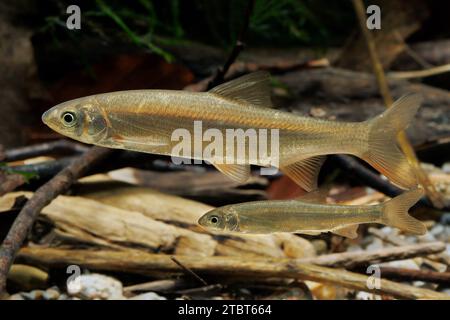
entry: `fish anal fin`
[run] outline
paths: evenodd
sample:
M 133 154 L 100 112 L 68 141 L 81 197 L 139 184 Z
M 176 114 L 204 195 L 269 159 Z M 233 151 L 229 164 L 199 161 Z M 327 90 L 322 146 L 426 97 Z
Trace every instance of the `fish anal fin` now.
M 270 108 L 272 107 L 271 97 L 270 74 L 264 71 L 260 71 L 251 73 L 238 78 L 215 87 L 208 92 L 227 98 L 248 103 L 254 106 Z
M 356 224 L 357 225 L 352 225 L 339 228 L 332 230 L 331 232 L 338 235 L 352 239 L 354 239 L 358 237 L 357 228 L 358 230 L 358 225 Z
M 245 182 L 249 179 L 250 175 L 250 165 L 244 164 L 222 164 L 212 163 L 218 170 L 233 180 L 240 183 L 244 183 Z
M 281 170 L 295 182 L 304 189 L 309 192 L 310 191 L 317 189 L 317 184 L 319 172 L 322 165 L 326 158 L 326 156 L 317 156 L 301 160 L 289 165 L 281 167 Z

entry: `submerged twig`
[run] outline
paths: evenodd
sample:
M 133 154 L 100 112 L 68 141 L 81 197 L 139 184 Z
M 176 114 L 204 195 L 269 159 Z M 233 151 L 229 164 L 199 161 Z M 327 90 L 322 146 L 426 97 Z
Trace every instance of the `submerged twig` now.
M 382 266 L 380 269 L 380 273 L 383 277 L 391 280 L 404 281 L 422 281 L 446 285 L 450 284 L 450 272 L 441 272 L 426 270 L 419 270 Z
M 1 196 L 12 191 L 26 182 L 26 179 L 24 175 L 13 173 L 9 174 L 4 172 L 0 170 L 0 196 Z
M 361 31 L 366 41 L 379 89 L 387 108 L 391 107 L 394 101 L 390 92 L 384 71 L 376 50 L 375 43 L 369 30 L 366 25 L 366 16 L 363 1 L 361 0 L 352 0 L 360 26 Z M 408 159 L 420 183 L 423 187 L 428 197 L 435 207 L 440 208 L 444 207 L 444 201 L 442 197 L 431 182 L 426 174 L 421 167 L 418 159 L 411 145 L 405 132 L 403 131 L 398 134 L 398 142 L 402 150 Z
M 32 198 L 27 202 L 18 215 L 7 235 L 4 240 L 0 249 L 0 297 L 5 297 L 6 281 L 8 272 L 14 260 L 17 253 L 25 239 L 29 231 L 41 210 L 60 194 L 65 192 L 77 179 L 93 165 L 110 154 L 112 150 L 99 147 L 92 147 L 49 181 L 37 190 Z
M 408 242 L 392 234 L 387 234 L 376 228 L 372 227 L 368 229 L 368 232 L 381 240 L 396 246 L 403 246 L 408 244 Z M 444 263 L 448 265 L 450 265 L 450 256 L 444 251 L 445 252 L 438 253 L 434 255 L 430 255 L 425 259 L 427 259 Z
M 424 256 L 436 253 L 439 253 L 445 250 L 445 244 L 441 242 L 434 242 L 430 243 L 406 245 L 398 247 L 384 248 L 379 250 L 336 253 L 298 260 L 301 262 L 324 266 L 335 267 L 353 268 L 357 266 L 374 264 L 383 262 L 401 260 L 420 256 Z
M 173 256 L 171 256 L 171 260 L 174 262 L 181 268 L 189 274 L 191 275 L 205 286 L 208 286 L 208 283 L 202 278 L 189 268 L 185 266 L 180 262 Z
M 437 75 L 444 73 L 450 72 L 450 64 L 446 64 L 440 66 L 432 67 L 423 70 L 405 71 L 400 71 L 390 72 L 387 74 L 388 78 L 393 79 L 405 79 L 420 78 L 432 76 Z
M 247 33 L 249 26 L 250 22 L 250 18 L 254 7 L 255 0 L 248 0 L 248 3 L 245 12 L 244 16 L 244 20 L 240 31 L 234 46 L 227 59 L 223 67 L 219 68 L 216 73 L 212 79 L 208 84 L 207 89 L 208 90 L 224 82 L 224 78 L 230 67 L 234 63 L 241 52 L 245 46 L 244 39 Z
M 378 174 L 365 166 L 357 160 L 350 156 L 344 155 L 334 155 L 330 157 L 337 163 L 340 168 L 344 170 L 347 174 L 357 178 L 361 182 L 367 186 L 384 194 L 392 198 L 397 196 L 404 192 L 403 190 L 391 184 L 388 180 L 384 179 Z M 425 207 L 431 208 L 435 208 L 433 204 L 426 198 L 424 197 L 419 200 L 418 204 Z M 445 204 L 444 207 L 438 209 L 445 210 L 450 210 L 449 204 Z
M 149 292 L 147 291 L 163 292 L 174 291 L 185 287 L 193 284 L 183 278 L 179 279 L 172 279 L 156 280 L 144 283 L 137 284 L 129 286 L 123 288 L 124 293 L 128 294 L 134 292 Z
M 75 153 L 82 153 L 87 151 L 89 147 L 73 141 L 65 140 L 56 140 L 58 141 L 47 142 L 39 144 L 11 149 L 6 150 L 4 153 L 4 161 L 14 161 L 26 159 L 39 156 L 53 152 L 67 151 L 71 151 Z

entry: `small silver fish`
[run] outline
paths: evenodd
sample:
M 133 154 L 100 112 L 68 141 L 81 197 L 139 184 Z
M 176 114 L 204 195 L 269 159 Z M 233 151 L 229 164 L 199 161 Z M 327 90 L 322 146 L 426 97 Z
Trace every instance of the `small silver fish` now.
M 351 238 L 355 238 L 358 225 L 364 223 L 378 223 L 395 227 L 412 234 L 421 235 L 427 232 L 424 224 L 408 214 L 408 210 L 419 200 L 423 193 L 422 189 L 415 189 L 406 192 L 384 203 L 376 205 L 358 205 L 354 206 L 346 205 L 324 204 L 313 203 L 316 199 L 283 200 L 265 201 L 258 201 L 228 205 L 214 209 L 202 216 L 197 223 L 209 230 L 261 234 L 279 232 L 299 233 L 316 235 L 328 231 Z

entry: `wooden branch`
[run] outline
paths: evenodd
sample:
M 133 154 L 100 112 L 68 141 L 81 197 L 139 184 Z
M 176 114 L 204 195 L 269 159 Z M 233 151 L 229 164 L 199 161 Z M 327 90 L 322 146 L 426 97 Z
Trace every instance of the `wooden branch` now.
M 423 42 L 414 43 L 410 45 L 410 49 L 415 57 L 412 60 L 408 51 L 398 57 L 394 64 L 395 69 L 410 70 L 418 67 L 419 66 L 428 68 L 434 66 L 450 63 L 450 39 L 443 39 L 441 40 L 434 40 Z
M 439 242 L 431 242 L 433 243 L 428 243 L 408 245 L 397 247 L 386 248 L 370 251 L 365 251 L 347 252 L 331 254 L 299 260 L 299 262 L 330 267 L 340 267 L 350 269 L 359 266 L 363 266 L 385 262 L 389 261 L 393 261 L 428 255 L 442 252 L 446 248 L 445 243 Z
M 392 244 L 396 246 L 402 246 L 409 245 L 407 244 L 409 243 L 402 239 L 397 236 L 390 234 L 383 233 L 382 231 L 376 228 L 372 227 L 368 229 L 368 232 L 378 238 L 388 243 Z M 450 265 L 450 256 L 445 252 L 443 252 L 438 254 L 429 256 L 426 258 L 435 261 L 441 262 L 447 265 Z
M 188 256 L 177 256 L 178 260 L 185 266 L 199 274 L 229 277 L 264 278 L 272 277 L 279 278 L 292 278 L 333 284 L 357 290 L 389 295 L 399 298 L 412 299 L 450 299 L 449 295 L 381 279 L 379 288 L 370 289 L 367 285 L 369 277 L 344 270 L 306 264 L 290 259 L 244 259 L 237 257 L 209 257 L 201 259 Z M 179 274 L 181 269 L 172 261 L 168 255 L 139 253 L 130 251 L 125 252 L 78 250 L 71 250 L 31 247 L 20 250 L 20 261 L 35 265 L 43 265 L 49 267 L 65 267 L 69 264 L 75 264 L 95 270 L 122 271 L 144 275 L 152 275 L 156 272 L 163 272 L 171 274 Z
M 440 272 L 425 270 L 417 270 L 401 268 L 390 267 L 386 267 L 382 266 L 380 269 L 381 275 L 383 277 L 391 280 L 404 281 L 421 281 L 434 283 L 438 284 L 449 285 L 450 283 L 450 272 Z
M 208 283 L 202 278 L 189 268 L 183 265 L 178 259 L 173 256 L 171 256 L 171 260 L 174 262 L 183 270 L 188 274 L 189 274 L 194 278 L 196 279 L 205 286 L 208 286 Z
M 247 6 L 244 15 L 244 20 L 242 23 L 241 29 L 238 35 L 236 42 L 227 59 L 223 67 L 219 68 L 216 73 L 212 79 L 208 84 L 207 89 L 208 90 L 222 83 L 226 74 L 231 66 L 236 60 L 241 52 L 244 48 L 245 44 L 244 43 L 244 39 L 247 33 L 249 27 L 250 21 L 250 17 L 251 17 L 255 2 L 255 0 L 248 0 Z
M 123 288 L 125 294 L 135 292 L 149 292 L 147 291 L 163 292 L 174 291 L 183 288 L 185 288 L 190 285 L 194 285 L 192 281 L 188 281 L 182 277 L 178 279 L 172 279 L 156 280 L 144 283 L 137 284 L 129 286 Z
M 333 155 L 329 157 L 341 168 L 349 175 L 355 177 L 364 184 L 391 197 L 395 197 L 403 192 L 400 188 L 396 187 L 387 180 L 381 178 L 379 174 L 368 168 L 361 163 L 356 159 L 350 156 L 344 155 Z M 428 204 L 427 202 L 422 204 Z
M 450 64 L 444 64 L 446 65 L 442 65 L 434 67 L 430 67 L 426 69 L 422 70 L 399 71 L 394 72 L 390 72 L 387 74 L 388 78 L 395 79 L 406 79 L 421 78 L 428 77 L 450 72 Z
M 366 16 L 363 0 L 352 0 L 360 26 L 361 31 L 365 39 L 380 92 L 387 108 L 391 107 L 393 105 L 394 101 L 390 92 L 384 71 L 376 50 L 376 46 L 371 34 L 366 25 Z M 429 179 L 427 175 L 420 166 L 419 161 L 409 140 L 405 132 L 403 131 L 398 134 L 398 142 L 402 150 L 408 159 L 416 175 L 419 182 L 425 190 L 426 194 L 435 207 L 440 208 L 444 207 L 445 203 L 441 194 L 436 189 Z
M 13 173 L 6 173 L 1 170 L 0 171 L 0 196 L 12 191 L 26 182 L 26 179 L 24 175 Z
M 67 151 L 71 151 L 77 153 L 82 153 L 87 151 L 89 147 L 76 142 L 62 139 L 64 140 L 60 140 L 49 142 L 22 147 L 17 148 L 9 149 L 4 152 L 4 159 L 9 162 L 14 161 L 26 159 L 43 155 L 55 152 Z
M 74 182 L 79 177 L 90 167 L 110 154 L 111 150 L 98 147 L 93 147 L 81 156 L 70 165 L 58 174 L 47 183 L 39 188 L 31 199 L 25 205 L 20 212 L 4 240 L 0 249 L 0 296 L 5 296 L 6 280 L 8 272 L 20 247 L 25 239 L 31 227 L 42 209 L 60 194 L 66 191 Z

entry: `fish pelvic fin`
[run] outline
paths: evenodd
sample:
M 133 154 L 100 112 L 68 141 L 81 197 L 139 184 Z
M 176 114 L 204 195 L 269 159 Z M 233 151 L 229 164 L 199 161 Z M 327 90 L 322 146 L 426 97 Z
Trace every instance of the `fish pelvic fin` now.
M 333 233 L 337 235 L 338 235 L 352 239 L 354 239 L 358 237 L 358 232 L 357 234 L 358 227 L 357 223 L 356 225 L 352 225 L 338 228 L 331 231 Z
M 315 156 L 298 161 L 289 165 L 283 166 L 280 169 L 297 184 L 301 187 L 308 192 L 315 190 L 318 186 L 318 178 L 321 167 L 325 160 L 326 160 L 326 156 Z
M 414 218 L 408 214 L 408 210 L 420 199 L 423 194 L 423 189 L 417 188 L 406 192 L 386 202 L 383 206 L 383 213 L 381 221 L 384 224 L 401 229 L 406 232 L 417 235 L 424 235 L 427 231 L 426 226 L 420 221 Z
M 369 126 L 367 150 L 362 153 L 361 158 L 368 162 L 372 166 L 387 177 L 394 184 L 404 189 L 411 189 L 418 186 L 417 178 L 410 165 L 406 157 L 397 145 L 397 137 L 398 133 L 406 128 L 413 119 L 421 103 L 421 97 L 417 94 L 410 94 L 399 99 L 389 108 L 385 112 L 373 119 L 367 121 Z
M 226 98 L 239 101 L 259 107 L 272 108 L 271 96 L 270 75 L 267 71 L 259 71 L 248 74 L 225 83 L 215 87 L 209 91 L 209 92 L 220 96 Z

